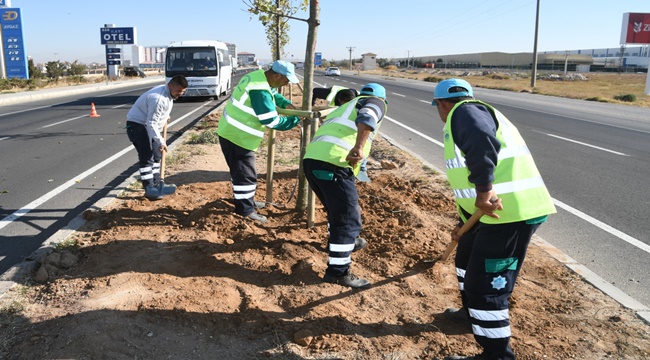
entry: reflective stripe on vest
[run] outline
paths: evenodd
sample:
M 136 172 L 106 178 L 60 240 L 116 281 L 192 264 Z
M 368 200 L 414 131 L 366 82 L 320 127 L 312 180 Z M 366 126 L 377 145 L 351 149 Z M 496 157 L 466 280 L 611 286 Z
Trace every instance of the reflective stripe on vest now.
M 482 217 L 480 221 L 486 223 L 507 223 L 526 220 L 556 212 L 550 196 L 541 176 L 536 167 L 532 156 L 523 139 L 514 125 L 501 113 L 489 105 L 477 100 L 468 100 L 457 103 L 447 117 L 444 129 L 444 153 L 447 176 L 455 196 L 457 206 L 470 214 L 474 213 L 477 209 L 475 205 L 476 195 L 475 185 L 469 182 L 468 178 L 470 174 L 465 161 L 464 155 L 454 142 L 451 127 L 452 116 L 455 110 L 460 106 L 467 103 L 478 103 L 488 108 L 498 124 L 496 136 L 501 144 L 497 165 L 494 174 L 495 179 L 492 185 L 493 189 L 502 200 L 503 210 L 496 212 L 501 218 Z M 466 222 L 463 212 L 459 210 L 460 217 Z
M 326 162 L 339 167 L 347 168 L 351 168 L 346 159 L 349 152 L 355 145 L 358 130 L 355 121 L 358 114 L 356 106 L 361 99 L 368 98 L 368 96 L 360 96 L 341 106 L 328 115 L 326 119 L 316 133 L 310 144 L 306 148 L 305 157 Z M 370 152 L 372 139 L 375 137 L 381 123 L 377 122 L 377 127 L 370 135 L 363 148 L 363 157 L 367 158 Z M 360 162 L 353 170 L 356 176 L 360 170 Z
M 257 115 L 252 107 L 249 94 L 250 90 L 259 90 L 268 91 L 272 96 L 274 91 L 270 88 L 263 70 L 257 70 L 244 76 L 233 90 L 230 98 L 219 121 L 217 132 L 219 136 L 223 137 L 235 144 L 243 148 L 254 151 L 258 148 L 263 139 L 266 127 L 259 121 L 264 120 L 277 116 L 277 111 L 274 110 L 264 114 Z

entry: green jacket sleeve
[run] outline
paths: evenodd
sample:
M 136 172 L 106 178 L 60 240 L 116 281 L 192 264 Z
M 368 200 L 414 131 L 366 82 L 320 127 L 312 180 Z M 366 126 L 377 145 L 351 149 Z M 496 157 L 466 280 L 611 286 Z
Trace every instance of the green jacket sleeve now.
M 283 131 L 291 129 L 299 124 L 301 118 L 294 116 L 282 116 L 277 114 L 275 98 L 276 100 L 276 95 L 271 95 L 268 91 L 260 90 L 251 90 L 249 93 L 253 109 L 258 116 L 268 114 L 267 116 L 261 116 L 265 119 L 259 121 L 264 125 L 277 130 Z M 277 93 L 285 102 L 283 103 L 284 107 L 278 105 L 278 107 L 283 108 L 289 104 L 288 100 Z

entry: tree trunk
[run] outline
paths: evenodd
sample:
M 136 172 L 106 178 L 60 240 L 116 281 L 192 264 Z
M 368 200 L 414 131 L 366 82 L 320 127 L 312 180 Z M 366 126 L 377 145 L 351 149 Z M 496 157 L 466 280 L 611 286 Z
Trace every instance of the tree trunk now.
M 268 153 L 267 164 L 266 189 L 266 197 L 265 201 L 268 203 L 273 203 L 273 191 L 274 169 L 275 154 L 276 134 L 274 129 L 269 129 L 268 136 L 267 155 Z M 281 18 L 278 14 L 276 17 L 276 32 L 274 57 L 274 61 L 281 59 L 281 51 L 280 46 L 281 40 Z M 280 7 L 280 0 L 276 0 L 276 7 Z M 282 88 L 277 90 L 282 94 Z
M 317 34 L 318 27 L 320 23 L 319 17 L 320 7 L 320 0 L 310 0 L 309 10 L 310 14 L 308 22 L 308 33 L 304 64 L 304 80 L 302 110 L 311 111 L 314 65 Z M 309 189 L 308 184 L 304 175 L 304 169 L 300 160 L 298 175 L 299 179 L 297 196 L 296 201 L 296 211 L 304 211 L 307 207 L 308 193 Z M 303 129 L 301 141 L 300 158 L 302 160 L 305 154 L 305 149 L 311 139 L 311 129 L 312 125 L 309 120 L 303 122 Z

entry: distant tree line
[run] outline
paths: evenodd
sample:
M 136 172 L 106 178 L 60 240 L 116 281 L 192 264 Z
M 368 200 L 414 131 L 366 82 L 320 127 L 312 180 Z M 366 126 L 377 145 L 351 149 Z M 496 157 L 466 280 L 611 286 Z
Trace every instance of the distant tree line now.
M 61 77 L 68 76 L 80 76 L 87 72 L 87 66 L 78 62 L 76 59 L 73 63 L 57 61 L 49 61 L 45 66 L 45 72 L 39 67 L 34 64 L 33 59 L 28 59 L 28 71 L 30 79 L 40 79 L 45 78 L 57 80 Z

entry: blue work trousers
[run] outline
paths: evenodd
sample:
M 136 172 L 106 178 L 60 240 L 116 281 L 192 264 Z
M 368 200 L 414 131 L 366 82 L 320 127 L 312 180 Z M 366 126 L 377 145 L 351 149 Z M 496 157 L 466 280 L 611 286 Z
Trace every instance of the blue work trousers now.
M 257 184 L 256 161 L 256 155 L 254 151 L 243 148 L 222 137 L 219 137 L 219 142 L 225 159 L 229 168 L 233 189 L 235 209 L 235 213 L 243 216 L 247 216 L 255 211 L 254 204 L 254 197 Z
M 529 242 L 540 224 L 529 224 L 525 221 L 505 224 L 489 224 L 479 223 L 459 239 L 455 263 L 463 306 L 468 309 L 475 339 L 484 348 L 483 357 L 487 359 L 516 359 L 509 344 L 511 333 L 509 315 L 509 300 L 526 255 Z
M 311 159 L 303 159 L 303 166 L 306 178 L 311 188 L 324 206 L 328 216 L 329 230 L 328 248 L 329 256 L 326 274 L 332 276 L 343 276 L 348 272 L 351 262 L 351 256 L 355 241 L 361 231 L 362 225 L 358 194 L 355 182 L 355 177 L 351 168 L 343 168 L 322 161 Z

